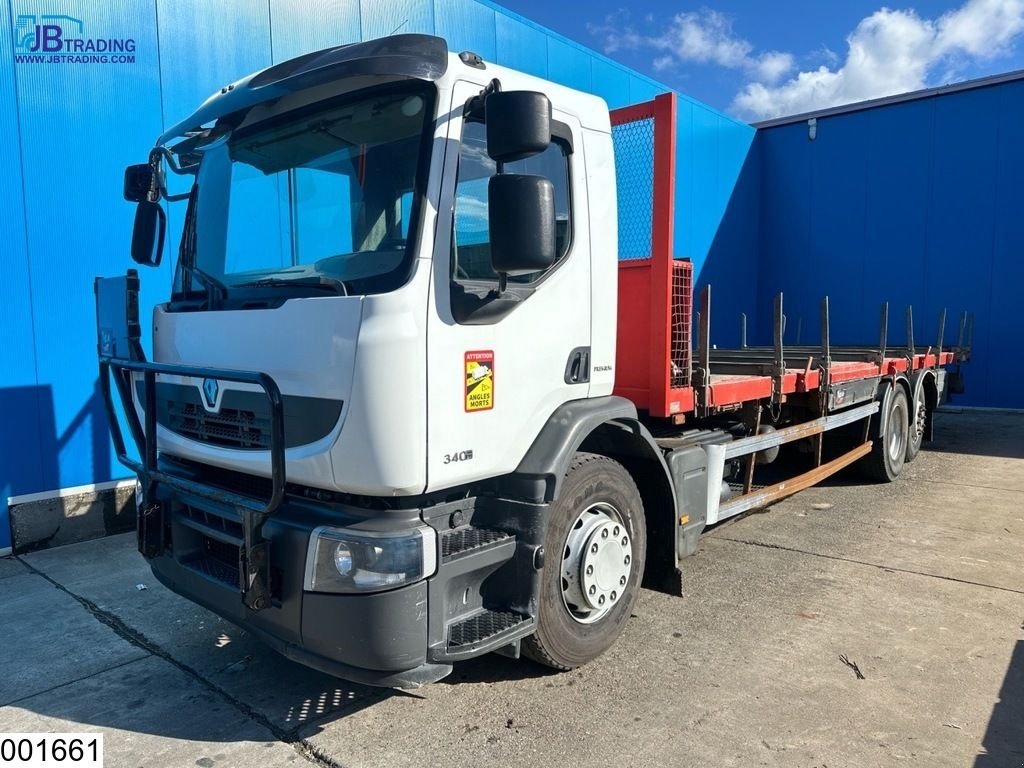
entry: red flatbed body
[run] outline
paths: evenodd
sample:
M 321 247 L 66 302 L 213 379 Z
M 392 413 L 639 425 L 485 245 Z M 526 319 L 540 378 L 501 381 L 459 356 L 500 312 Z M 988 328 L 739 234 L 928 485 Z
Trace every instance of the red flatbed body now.
M 649 256 L 628 256 L 619 260 L 619 284 L 615 394 L 628 398 L 652 417 L 685 421 L 688 417 L 735 409 L 748 402 L 774 398 L 776 402 L 849 382 L 890 377 L 926 368 L 936 368 L 960 362 L 968 357 L 963 338 L 966 315 L 962 316 L 958 346 L 953 349 L 942 348 L 944 317 L 940 322 L 938 346 L 919 352 L 911 345 L 887 350 L 884 343 L 887 310 L 883 308 L 883 326 L 880 345 L 829 347 L 826 330 L 821 347 L 786 347 L 782 342 L 781 295 L 776 300 L 775 346 L 719 350 L 712 347 L 708 326 L 710 290 L 702 294 L 699 337 L 694 343 L 694 305 L 692 264 L 673 255 L 674 172 L 676 97 L 668 92 L 648 102 L 610 112 L 616 151 L 647 152 L 651 172 L 649 180 L 636 173 L 620 181 L 619 196 L 641 205 L 650 200 Z M 822 317 L 827 328 L 827 298 Z

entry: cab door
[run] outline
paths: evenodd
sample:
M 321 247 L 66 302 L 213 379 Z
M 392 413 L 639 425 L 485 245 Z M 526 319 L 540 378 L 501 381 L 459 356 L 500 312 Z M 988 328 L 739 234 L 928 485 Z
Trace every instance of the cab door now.
M 497 167 L 487 154 L 485 116 L 463 115 L 465 101 L 479 93 L 485 84 L 460 81 L 454 87 L 437 224 L 427 329 L 428 491 L 512 472 L 556 408 L 567 401 L 589 397 L 589 350 L 591 342 L 591 286 L 588 206 L 581 126 L 576 118 L 553 105 L 552 143 L 542 154 L 504 165 L 505 172 L 536 174 L 549 178 L 555 190 L 557 263 L 542 272 L 510 278 L 503 292 L 490 263 L 487 184 Z M 504 90 L 515 90 L 515 83 L 502 80 Z

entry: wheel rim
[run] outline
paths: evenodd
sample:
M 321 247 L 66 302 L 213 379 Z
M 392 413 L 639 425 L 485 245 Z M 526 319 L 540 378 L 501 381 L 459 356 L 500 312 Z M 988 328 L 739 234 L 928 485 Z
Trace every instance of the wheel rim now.
M 621 601 L 632 571 L 632 542 L 621 515 L 613 505 L 601 501 L 588 507 L 576 518 L 564 542 L 561 569 L 561 588 L 563 604 L 571 617 L 578 623 L 591 624 L 603 618 Z
M 927 416 L 927 409 L 923 401 L 918 399 L 915 416 L 912 427 L 912 439 L 915 444 L 920 441 L 924 433 Z
M 905 441 L 907 426 L 906 421 L 903 417 L 902 408 L 897 407 L 891 412 L 889 422 L 888 448 L 890 458 L 894 461 L 898 460 L 905 450 Z

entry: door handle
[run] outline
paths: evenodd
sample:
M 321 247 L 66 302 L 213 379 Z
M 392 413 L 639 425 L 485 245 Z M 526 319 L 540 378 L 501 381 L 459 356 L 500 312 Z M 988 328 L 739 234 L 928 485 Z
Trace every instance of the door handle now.
M 569 355 L 565 370 L 564 378 L 565 384 L 575 384 L 588 383 L 590 380 L 590 362 L 591 348 L 588 346 L 584 347 L 578 347 L 572 350 Z

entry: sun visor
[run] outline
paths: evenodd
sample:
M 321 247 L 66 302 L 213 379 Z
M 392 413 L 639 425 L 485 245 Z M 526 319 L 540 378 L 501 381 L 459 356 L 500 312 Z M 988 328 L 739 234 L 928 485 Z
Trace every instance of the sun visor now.
M 416 79 L 433 82 L 443 76 L 448 64 L 447 43 L 442 38 L 418 34 L 405 34 L 326 49 L 280 63 L 226 86 L 206 100 L 191 116 L 170 128 L 157 140 L 160 146 L 174 138 L 202 128 L 227 115 L 242 112 L 260 104 L 337 79 L 364 76 L 385 76 Z

